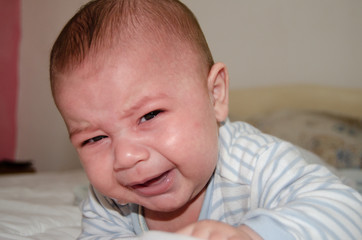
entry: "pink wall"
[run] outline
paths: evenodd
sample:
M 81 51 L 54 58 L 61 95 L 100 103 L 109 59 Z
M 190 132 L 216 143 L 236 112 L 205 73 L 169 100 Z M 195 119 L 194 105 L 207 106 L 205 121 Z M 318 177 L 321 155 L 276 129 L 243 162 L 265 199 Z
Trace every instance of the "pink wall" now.
M 20 35 L 20 0 L 0 0 L 0 160 L 4 158 L 15 158 L 16 138 L 17 91 L 18 87 L 18 59 Z

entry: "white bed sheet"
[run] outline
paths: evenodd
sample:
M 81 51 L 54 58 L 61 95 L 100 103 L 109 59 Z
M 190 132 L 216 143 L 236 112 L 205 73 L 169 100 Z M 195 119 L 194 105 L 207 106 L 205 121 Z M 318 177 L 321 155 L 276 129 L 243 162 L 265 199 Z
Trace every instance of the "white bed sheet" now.
M 77 189 L 88 184 L 86 177 L 82 170 L 73 170 L 64 172 L 53 172 L 30 174 L 24 174 L 4 175 L 0 176 L 0 239 L 60 239 L 64 240 L 69 239 L 74 239 L 80 234 L 81 214 L 77 202 Z
M 88 182 L 85 174 L 82 169 L 63 172 L 53 172 L 29 174 L 0 175 L 0 240 L 23 240 L 27 239 L 46 240 L 75 240 L 80 233 L 81 229 L 81 213 L 78 206 L 82 198 L 86 197 Z M 195 239 L 188 237 L 169 233 L 154 231 L 150 231 L 144 235 L 132 240 L 190 240 Z

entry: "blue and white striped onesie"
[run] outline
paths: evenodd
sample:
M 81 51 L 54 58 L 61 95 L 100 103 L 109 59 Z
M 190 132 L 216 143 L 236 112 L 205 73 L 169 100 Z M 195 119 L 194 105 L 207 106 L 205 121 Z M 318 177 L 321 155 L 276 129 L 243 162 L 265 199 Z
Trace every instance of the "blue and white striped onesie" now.
M 307 164 L 304 159 L 304 152 L 290 144 L 268 135 L 263 134 L 258 130 L 247 124 L 242 122 L 231 123 L 227 121 L 220 129 L 219 142 L 219 160 L 214 173 L 207 188 L 206 195 L 200 215 L 198 220 L 209 219 L 225 222 L 236 227 L 245 223 L 265 239 L 362 239 L 362 198 L 360 194 L 345 185 L 325 168 L 319 165 Z M 100 236 L 104 239 L 111 239 L 141 235 L 147 228 L 141 213 L 141 207 L 135 204 L 120 205 L 113 200 L 103 196 L 91 187 L 90 195 L 83 205 L 83 229 L 80 239 L 95 239 Z

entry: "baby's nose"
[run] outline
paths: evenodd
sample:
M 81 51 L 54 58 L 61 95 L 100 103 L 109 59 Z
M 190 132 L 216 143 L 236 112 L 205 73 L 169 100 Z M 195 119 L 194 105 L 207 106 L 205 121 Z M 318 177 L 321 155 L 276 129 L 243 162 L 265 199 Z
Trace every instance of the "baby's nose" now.
M 150 155 L 148 149 L 142 144 L 132 140 L 123 138 L 123 139 L 118 140 L 114 149 L 115 154 L 114 155 L 114 169 L 119 170 L 131 168 L 141 161 L 144 161 L 148 159 Z

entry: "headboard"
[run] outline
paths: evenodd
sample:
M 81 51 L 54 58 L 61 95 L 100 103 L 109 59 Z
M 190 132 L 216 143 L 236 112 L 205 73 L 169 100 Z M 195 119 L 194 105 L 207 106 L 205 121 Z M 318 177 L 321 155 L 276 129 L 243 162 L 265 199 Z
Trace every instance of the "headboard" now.
M 281 138 L 311 151 L 318 155 L 329 164 L 337 168 L 362 169 L 362 88 L 350 88 L 304 85 L 288 85 L 286 86 L 278 86 L 254 88 L 236 89 L 230 91 L 229 117 L 231 121 L 239 120 L 248 122 L 264 132 Z
M 238 89 L 231 89 L 230 92 L 229 115 L 232 120 L 244 120 L 259 114 L 284 109 L 315 110 L 356 118 L 362 119 L 362 88 L 348 88 L 313 85 L 286 85 L 284 86 L 278 86 L 262 87 Z

